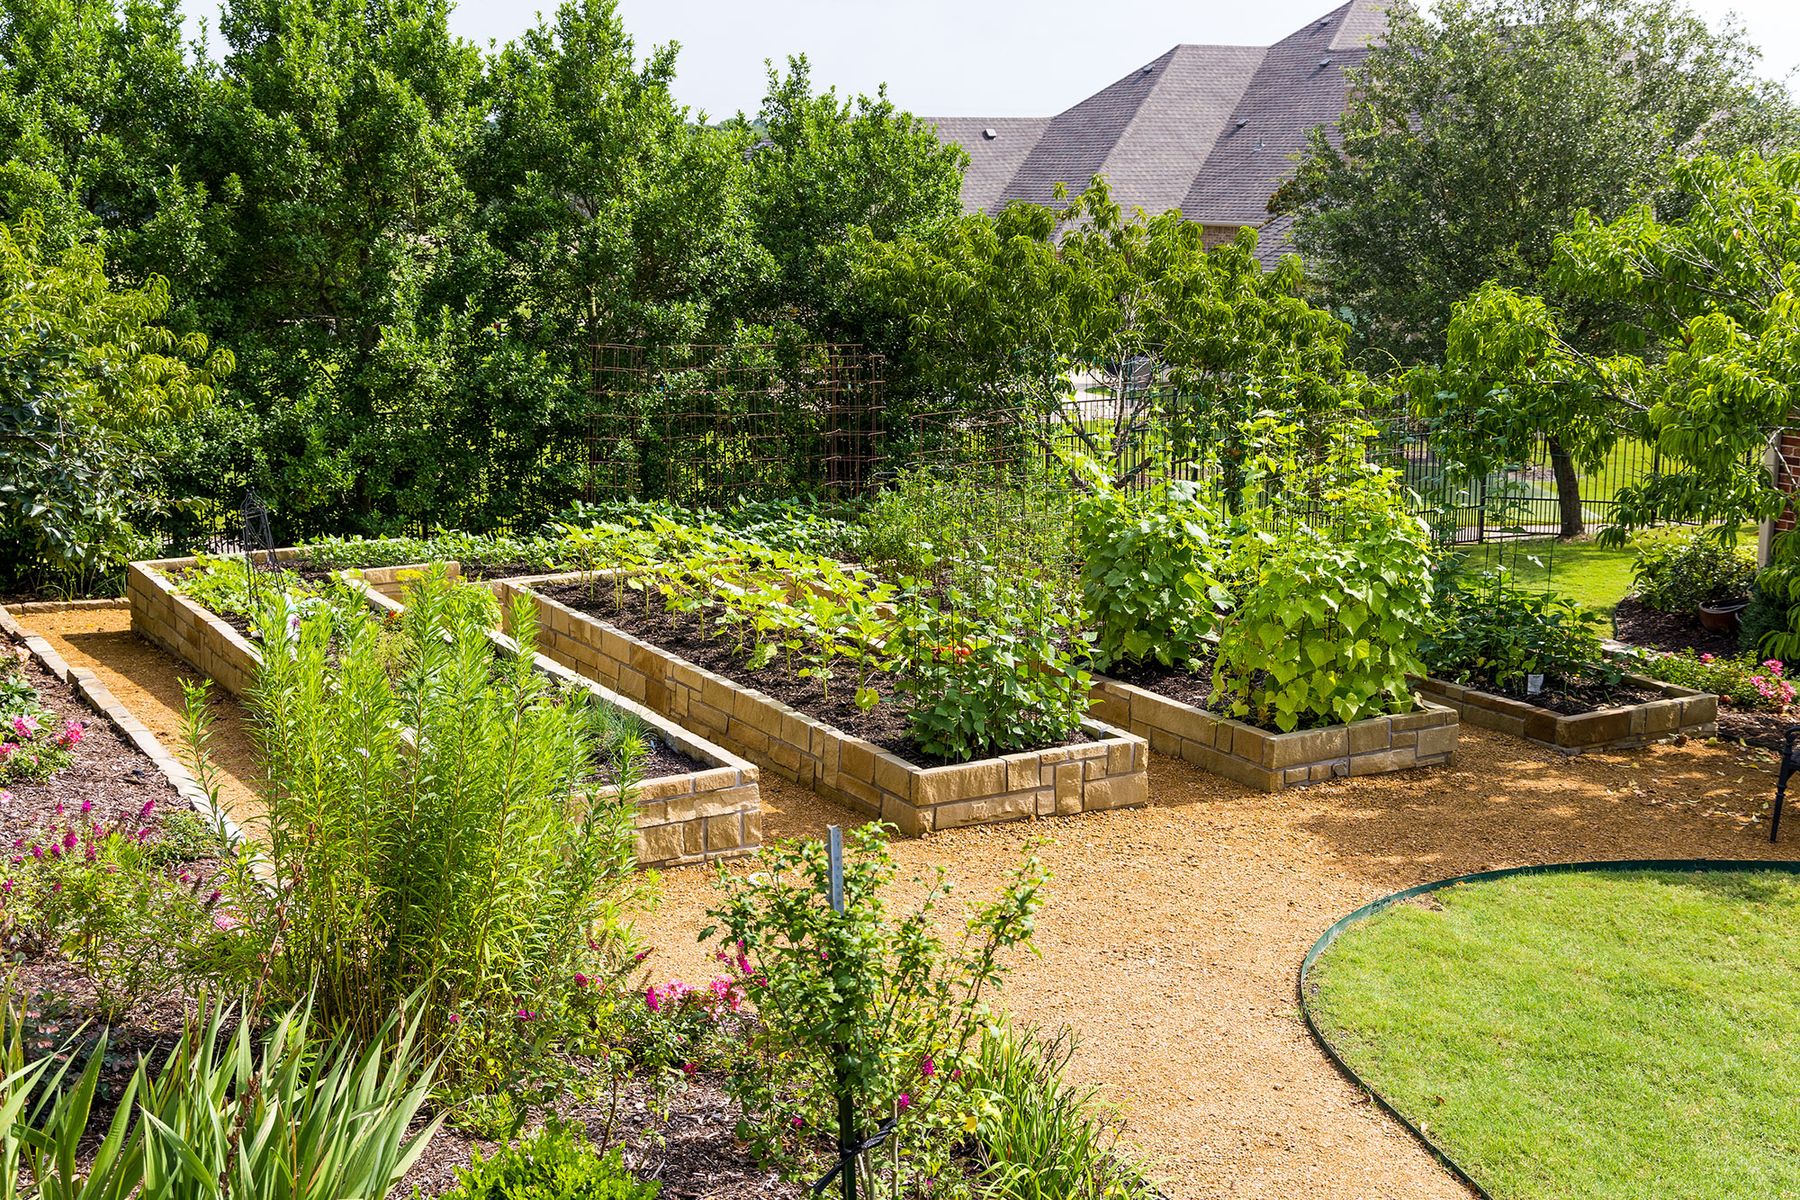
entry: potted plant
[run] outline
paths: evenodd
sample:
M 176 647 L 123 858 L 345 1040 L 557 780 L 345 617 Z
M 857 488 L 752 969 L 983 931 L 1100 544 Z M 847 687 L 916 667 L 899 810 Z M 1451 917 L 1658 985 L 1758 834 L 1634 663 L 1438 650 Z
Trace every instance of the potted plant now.
M 1729 632 L 1737 628 L 1739 616 L 1749 604 L 1751 582 L 1757 568 L 1750 548 L 1721 541 L 1716 532 L 1702 529 L 1651 530 L 1635 539 L 1634 596 L 1647 607 L 1665 613 L 1697 613 L 1701 625 L 1710 631 Z

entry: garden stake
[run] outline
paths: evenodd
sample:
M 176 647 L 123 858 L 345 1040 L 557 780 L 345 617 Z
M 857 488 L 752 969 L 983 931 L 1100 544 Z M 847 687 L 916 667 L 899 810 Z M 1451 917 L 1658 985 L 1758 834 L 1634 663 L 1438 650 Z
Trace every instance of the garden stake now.
M 854 1103 L 848 1081 L 845 1047 L 841 1043 L 835 1048 L 838 1109 L 839 1168 L 841 1172 L 843 1200 L 856 1200 L 857 1194 L 855 1164 L 859 1151 L 855 1125 Z M 840 916 L 844 913 L 844 874 L 842 829 L 833 824 L 828 829 L 830 903 L 834 912 Z

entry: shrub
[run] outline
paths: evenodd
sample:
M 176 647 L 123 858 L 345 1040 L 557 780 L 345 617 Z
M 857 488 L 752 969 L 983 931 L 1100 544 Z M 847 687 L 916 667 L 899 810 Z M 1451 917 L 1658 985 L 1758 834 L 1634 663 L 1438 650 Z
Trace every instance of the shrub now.
M 953 592 L 942 601 L 914 599 L 899 634 L 909 645 L 901 686 L 910 698 L 909 726 L 912 738 L 924 753 L 952 761 L 1060 744 L 1073 737 L 1090 706 L 1091 675 L 1083 667 L 1092 635 L 1082 631 L 1079 616 L 1047 596 L 1025 594 L 1025 589 L 990 578 L 978 581 L 976 593 Z
M 443 1048 L 456 1085 L 511 1095 L 556 1068 L 548 1051 L 579 1013 L 584 980 L 612 978 L 619 970 L 625 932 L 619 908 L 631 889 L 633 761 L 619 763 L 624 798 L 576 805 L 570 798 L 595 772 L 599 737 L 587 693 L 554 684 L 533 665 L 534 627 L 529 605 L 513 612 L 517 652 L 498 654 L 489 636 L 496 613 L 488 592 L 430 575 L 415 588 L 399 625 L 397 653 L 383 645 L 382 624 L 363 608 L 347 613 L 338 629 L 327 612 L 309 615 L 283 651 L 266 653 L 263 673 L 250 696 L 264 774 L 259 862 L 240 854 L 224 888 L 231 925 L 211 940 L 210 968 L 228 982 L 287 999 L 312 992 L 322 1016 L 369 1036 L 406 996 L 423 995 L 419 1035 L 433 1051 Z
M 1669 654 L 1644 654 L 1638 661 L 1642 673 L 1663 681 L 1719 695 L 1736 708 L 1747 711 L 1785 711 L 1795 698 L 1795 684 L 1784 676 L 1785 664 L 1779 660 L 1770 659 L 1759 662 L 1752 656 L 1719 656 L 1695 653 L 1690 650 Z
M 1667 613 L 1692 614 L 1702 603 L 1732 603 L 1748 599 L 1756 570 L 1755 555 L 1749 547 L 1723 544 L 1715 533 L 1700 529 L 1668 529 L 1649 530 L 1634 536 L 1634 594 L 1647 607 Z
M 1067 1028 L 1048 1034 L 1032 1029 L 1015 1030 L 1002 1023 L 990 1027 L 982 1038 L 976 1060 L 968 1075 L 974 1117 L 974 1152 L 978 1193 L 991 1200 L 1149 1200 L 1159 1194 L 1121 1151 L 1119 1121 L 1099 1105 L 1097 1089 L 1080 1087 L 1067 1081 L 1067 1067 L 1077 1047 L 1076 1037 Z
M 1101 485 L 1076 503 L 1075 514 L 1081 560 L 1082 597 L 1095 628 L 1094 662 L 1100 669 L 1152 660 L 1168 667 L 1191 668 L 1211 653 L 1206 644 L 1219 628 L 1219 613 L 1229 600 L 1215 565 L 1224 548 L 1216 540 L 1217 514 L 1199 501 L 1197 484 L 1174 480 L 1137 492 Z
M 624 1167 L 620 1150 L 602 1154 L 590 1141 L 579 1124 L 552 1121 L 516 1145 L 508 1146 L 485 1160 L 478 1152 L 471 1166 L 458 1171 L 456 1186 L 442 1194 L 441 1200 L 591 1200 L 655 1200 L 661 1185 L 635 1179 Z
M 1248 534 L 1254 571 L 1242 588 L 1242 603 L 1224 627 L 1215 664 L 1213 705 L 1283 731 L 1326 724 L 1351 722 L 1386 712 L 1410 711 L 1415 704 L 1406 677 L 1418 670 L 1417 645 L 1428 629 L 1432 573 L 1428 532 L 1423 520 L 1410 515 L 1393 473 L 1359 463 L 1328 480 L 1307 500 L 1307 511 L 1328 516 L 1330 525 L 1294 520 L 1272 535 Z
M 1759 572 L 1752 582 L 1749 603 L 1739 616 L 1739 649 L 1744 654 L 1754 656 L 1764 653 L 1771 648 L 1765 643 L 1786 633 L 1790 627 L 1790 607 L 1777 588 L 1765 585 L 1766 572 Z
M 1481 684 L 1503 689 L 1520 689 L 1531 674 L 1542 674 L 1549 683 L 1568 684 L 1612 672 L 1605 659 L 1595 617 L 1573 601 L 1553 594 L 1517 587 L 1504 572 L 1460 579 L 1438 599 L 1431 631 L 1419 650 L 1429 674 L 1452 682 Z
M 85 736 L 86 724 L 74 718 L 60 719 L 42 701 L 17 660 L 8 655 L 0 660 L 0 784 L 44 781 L 71 763 L 74 749 Z
M 941 870 L 917 903 L 895 916 L 885 895 L 897 874 L 881 825 L 869 824 L 846 835 L 842 915 L 830 907 L 828 851 L 822 842 L 782 844 L 765 850 L 760 870 L 748 876 L 719 875 L 725 894 L 702 938 L 720 937 L 726 954 L 743 956 L 757 1019 L 727 1075 L 727 1086 L 743 1108 L 746 1135 L 758 1152 L 793 1166 L 817 1166 L 816 1139 L 837 1130 L 839 1092 L 844 1093 L 864 1135 L 891 1119 L 897 1144 L 861 1158 L 865 1195 L 908 1194 L 910 1181 L 936 1177 L 949 1170 L 956 1140 L 974 1122 L 963 1081 L 987 1005 L 1006 974 L 1005 951 L 1029 944 L 1047 875 L 1035 855 L 1027 858 L 994 901 L 974 909 L 958 942 L 945 943 L 938 911 L 950 888 Z M 875 1177 L 892 1172 L 900 1174 L 878 1191 Z

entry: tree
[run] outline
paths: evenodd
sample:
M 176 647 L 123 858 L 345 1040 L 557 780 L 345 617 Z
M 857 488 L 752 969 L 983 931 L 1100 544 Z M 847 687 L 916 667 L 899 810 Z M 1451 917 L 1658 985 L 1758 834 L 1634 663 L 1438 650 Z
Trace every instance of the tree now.
M 840 101 L 834 89 L 814 94 L 806 57 L 790 58 L 786 77 L 769 68 L 769 87 L 754 127 L 740 119 L 731 124 L 750 135 L 750 176 L 746 195 L 758 238 L 776 268 L 752 302 L 767 321 L 799 324 L 816 340 L 864 341 L 866 319 L 851 291 L 851 267 L 844 250 L 851 229 L 866 230 L 877 242 L 929 231 L 960 214 L 960 187 L 967 156 L 959 147 L 942 143 L 928 124 L 897 108 L 883 90 Z
M 1792 422 L 1800 397 L 1800 152 L 1769 158 L 1745 151 L 1731 158 L 1707 155 L 1678 165 L 1671 182 L 1684 203 L 1678 218 L 1663 220 L 1645 203 L 1607 223 L 1583 213 L 1557 242 L 1547 284 L 1579 303 L 1609 305 L 1630 316 L 1613 330 L 1618 349 L 1596 353 L 1568 314 L 1543 301 L 1494 284 L 1457 309 L 1444 370 L 1461 391 L 1497 413 L 1521 407 L 1515 422 L 1554 419 L 1591 447 L 1626 431 L 1654 443 L 1666 464 L 1663 472 L 1620 489 L 1608 541 L 1621 539 L 1624 530 L 1666 520 L 1717 524 L 1728 538 L 1742 521 L 1774 519 L 1792 504 L 1792 496 L 1772 480 L 1763 459 L 1774 432 Z M 1789 600 L 1800 601 L 1800 538 L 1790 531 L 1775 540 L 1776 569 L 1767 582 Z M 1785 656 L 1800 651 L 1800 624 L 1771 648 Z
M 1308 262 L 1325 303 L 1352 321 L 1364 346 L 1409 365 L 1438 358 L 1453 306 L 1486 281 L 1542 293 L 1555 239 L 1582 210 L 1609 220 L 1642 203 L 1664 218 L 1678 215 L 1684 199 L 1670 181 L 1670 157 L 1792 144 L 1797 131 L 1794 109 L 1777 86 L 1756 78 L 1757 52 L 1734 25 L 1714 31 L 1675 0 L 1443 0 L 1426 13 L 1407 5 L 1392 9 L 1386 38 L 1349 76 L 1351 99 L 1338 128 L 1315 130 L 1297 175 L 1270 204 L 1296 216 L 1293 240 Z M 1605 310 L 1587 315 L 1598 335 L 1613 316 Z
M 970 214 L 924 234 L 883 242 L 865 234 L 858 246 L 858 282 L 868 299 L 904 327 L 907 340 L 894 365 L 913 403 L 976 417 L 1016 413 L 1080 442 L 1122 482 L 1157 453 L 1190 456 L 1193 463 L 1218 465 L 1230 482 L 1246 462 L 1245 432 L 1260 411 L 1318 415 L 1369 402 L 1370 383 L 1348 365 L 1348 327 L 1301 297 L 1303 279 L 1296 258 L 1266 272 L 1255 257 L 1256 233 L 1247 229 L 1232 243 L 1207 252 L 1200 227 L 1171 212 L 1152 217 L 1123 213 L 1100 178 L 1061 211 L 1016 202 L 994 217 Z
M 10 548 L 0 572 L 0 586 L 53 585 L 88 591 L 113 575 L 123 562 L 147 549 L 143 524 L 163 507 L 154 476 L 173 424 L 214 403 L 216 382 L 234 367 L 230 352 L 210 349 L 202 334 L 181 335 L 159 323 L 169 307 L 169 286 L 158 277 L 137 288 L 117 287 L 108 279 L 100 249 L 90 241 L 59 249 L 47 245 L 42 222 L 29 212 L 16 226 L 0 225 L 0 542 Z

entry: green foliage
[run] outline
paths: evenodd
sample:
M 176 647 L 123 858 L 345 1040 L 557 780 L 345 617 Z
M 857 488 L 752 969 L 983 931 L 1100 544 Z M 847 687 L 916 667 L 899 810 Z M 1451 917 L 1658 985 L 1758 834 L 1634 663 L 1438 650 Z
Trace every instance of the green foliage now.
M 1070 491 L 1055 480 L 1009 466 L 991 470 L 965 463 L 950 473 L 923 468 L 905 471 L 867 503 L 858 515 L 855 548 L 869 567 L 891 578 L 940 581 L 964 589 L 974 587 L 981 572 L 1003 562 L 1009 569 L 1041 577 L 1052 586 L 1072 573 Z
M 1213 704 L 1228 713 L 1282 730 L 1349 722 L 1415 707 L 1406 676 L 1419 670 L 1417 646 L 1429 627 L 1432 580 L 1429 535 L 1422 520 L 1410 514 L 1395 473 L 1360 462 L 1361 440 L 1351 440 L 1309 497 L 1304 486 L 1282 504 L 1296 506 L 1273 534 L 1249 534 L 1245 555 L 1255 564 L 1240 588 L 1242 601 L 1222 632 L 1214 670 Z M 1304 520 L 1308 505 L 1316 515 Z
M 1420 655 L 1429 675 L 1454 682 L 1469 683 L 1516 691 L 1523 690 L 1528 675 L 1543 674 L 1547 683 L 1568 684 L 1608 674 L 1595 616 L 1559 595 L 1514 586 L 1502 572 L 1487 576 L 1460 579 L 1437 600 L 1430 634 L 1420 646 Z
M 0 784 L 44 781 L 71 763 L 75 746 L 83 739 L 85 724 L 78 719 L 60 720 L 43 702 L 23 671 L 21 662 L 9 654 L 0 659 Z
M 1189 668 L 1210 655 L 1210 641 L 1216 638 L 1222 610 L 1230 600 L 1219 578 L 1219 560 L 1224 556 L 1217 515 L 1204 503 L 1195 484 L 1175 480 L 1136 491 L 1100 484 L 1076 503 L 1076 527 L 1080 539 L 1082 595 L 1095 627 L 1094 662 L 1102 670 L 1117 664 L 1156 661 L 1166 666 Z
M 1689 650 L 1668 654 L 1642 653 L 1634 663 L 1634 669 L 1649 677 L 1720 696 L 1735 708 L 1746 711 L 1786 711 L 1796 695 L 1795 685 L 1784 676 L 1785 664 L 1775 658 L 1759 662 L 1751 655 L 1723 656 L 1700 654 Z
M 907 653 L 901 686 L 912 699 L 909 726 L 914 741 L 925 753 L 953 762 L 1066 743 L 1077 731 L 1090 706 L 1091 675 L 1084 667 L 1093 635 L 1083 630 L 1080 610 L 1028 587 L 990 577 L 973 593 L 951 592 L 941 603 L 915 598 L 903 617 Z
M 747 954 L 762 985 L 752 989 L 758 1015 L 726 1084 L 743 1108 L 746 1134 L 757 1152 L 798 1165 L 812 1154 L 819 1132 L 836 1129 L 838 1090 L 847 1091 L 856 1120 L 867 1130 L 894 1118 L 896 1145 L 860 1159 L 865 1194 L 880 1195 L 875 1180 L 886 1177 L 889 1194 L 906 1194 L 910 1183 L 948 1173 L 955 1139 L 947 1131 L 963 1127 L 969 1112 L 961 1081 L 993 993 L 1006 975 L 1006 951 L 1029 946 L 1035 915 L 1042 903 L 1046 872 L 1035 856 L 1028 857 L 994 901 L 973 908 L 960 939 L 945 941 L 939 910 L 950 889 L 942 869 L 910 910 L 896 914 L 885 895 L 897 874 L 882 826 L 871 823 L 846 834 L 842 915 L 831 909 L 827 850 L 823 842 L 788 843 L 765 849 L 760 869 L 749 877 L 720 872 L 723 897 L 701 939 L 719 938 L 727 954 Z
M 442 1195 L 442 1200 L 656 1200 L 660 1184 L 636 1179 L 623 1167 L 621 1151 L 603 1154 L 590 1142 L 580 1124 L 553 1121 L 517 1144 L 506 1146 L 489 1159 L 477 1153 L 471 1166 L 457 1170 L 457 1184 Z
M 1783 600 L 1772 596 L 1765 590 L 1762 573 L 1758 573 L 1752 580 L 1749 605 L 1739 614 L 1739 650 L 1748 655 L 1754 656 L 1764 651 L 1772 635 L 1778 637 L 1788 629 L 1790 620 L 1789 605 Z
M 1119 1121 L 1100 1106 L 1097 1089 L 1081 1087 L 1067 1080 L 1068 1067 L 1078 1045 L 1075 1035 L 1066 1027 L 1050 1033 L 998 1024 L 984 1032 L 969 1078 L 975 1120 L 976 1193 L 985 1200 L 1146 1200 L 1159 1194 L 1121 1151 Z
M 229 1196 L 236 1200 L 339 1200 L 351 1196 L 380 1197 L 396 1185 L 437 1133 L 443 1117 L 421 1118 L 435 1068 L 424 1061 L 414 1026 L 390 1020 L 366 1046 L 349 1037 L 321 1038 L 309 1008 L 296 1006 L 265 1025 L 206 1003 L 188 1022 L 180 1042 L 159 1067 L 142 1058 L 104 1131 L 93 1117 L 107 1043 L 103 1035 L 78 1074 L 67 1051 L 27 1061 L 23 1026 L 8 997 L 2 1046 L 7 1074 L 0 1104 L 0 1195 L 38 1200 L 180 1200 L 199 1195 Z
M 152 547 L 143 530 L 164 499 L 151 480 L 171 425 L 214 402 L 213 382 L 233 368 L 230 353 L 209 351 L 205 336 L 178 333 L 159 323 L 169 307 L 169 286 L 159 278 L 135 288 L 118 286 L 108 277 L 99 247 L 88 243 L 59 246 L 47 236 L 36 213 L 27 213 L 14 225 L 0 227 L 0 540 L 11 548 L 0 568 L 0 589 L 34 585 L 87 591 L 113 578 L 124 562 Z
M 1555 239 L 1580 212 L 1608 221 L 1643 203 L 1666 217 L 1687 208 L 1667 166 L 1672 156 L 1793 144 L 1794 107 L 1780 86 L 1757 77 L 1757 51 L 1734 24 L 1714 29 L 1676 0 L 1450 0 L 1389 9 L 1387 29 L 1361 64 L 1348 70 L 1350 101 L 1338 127 L 1315 130 L 1298 176 L 1271 204 L 1297 216 L 1293 241 L 1315 271 L 1328 306 L 1351 317 L 1363 344 L 1410 364 L 1437 359 L 1453 307 L 1487 281 L 1535 292 L 1547 286 Z M 1591 309 L 1594 333 L 1604 335 L 1609 309 Z M 1519 419 L 1557 420 L 1554 406 L 1544 406 Z M 1487 393 L 1471 391 L 1465 400 L 1479 408 Z
M 264 670 L 250 697 L 266 784 L 250 833 L 261 844 L 231 860 L 223 902 L 231 922 L 209 945 L 209 970 L 227 984 L 258 985 L 273 999 L 313 994 L 322 1015 L 370 1037 L 404 997 L 420 994 L 419 1037 L 443 1053 L 456 1088 L 525 1094 L 557 1069 L 549 1051 L 581 1012 L 582 978 L 611 978 L 624 947 L 621 905 L 631 890 L 632 790 L 636 771 L 629 752 L 612 773 L 623 785 L 619 798 L 569 799 L 591 790 L 600 746 L 587 692 L 557 687 L 533 666 L 534 631 L 529 610 L 514 611 L 515 652 L 499 654 L 489 636 L 498 615 L 487 591 L 428 576 L 415 588 L 398 627 L 399 653 L 384 644 L 383 624 L 364 609 L 306 615 L 286 648 L 266 652 Z
M 1644 531 L 1633 537 L 1635 596 L 1648 607 L 1666 613 L 1693 614 L 1700 604 L 1726 604 L 1747 600 L 1756 570 L 1755 553 L 1750 547 L 1724 544 L 1717 531 L 1676 528 Z

